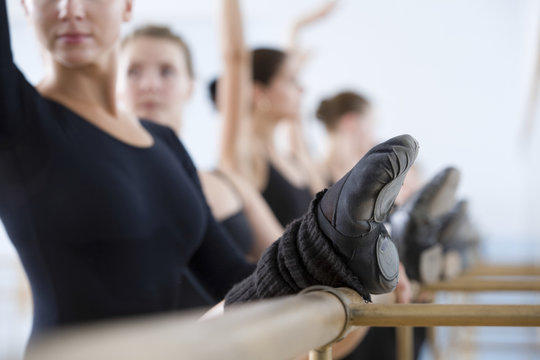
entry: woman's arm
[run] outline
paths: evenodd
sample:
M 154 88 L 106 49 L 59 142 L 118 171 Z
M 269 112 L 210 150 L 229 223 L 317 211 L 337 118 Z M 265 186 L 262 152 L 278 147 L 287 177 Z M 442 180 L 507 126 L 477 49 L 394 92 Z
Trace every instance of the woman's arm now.
M 4 70 L 11 67 L 13 63 L 10 42 L 9 25 L 8 21 L 7 12 L 6 0 L 2 0 L 0 3 L 0 69 Z
M 291 155 L 300 165 L 306 173 L 309 180 L 309 186 L 312 193 L 316 193 L 328 187 L 329 184 L 325 181 L 325 175 L 313 157 L 309 149 L 300 119 L 293 119 L 289 125 L 289 130 Z
M 283 234 L 283 228 L 259 192 L 248 182 L 242 177 L 229 172 L 228 171 L 227 176 L 234 185 L 242 199 L 244 210 L 254 235 L 254 244 L 250 254 L 250 258 L 257 261 L 265 250 L 277 239 Z
M 13 62 L 13 58 L 11 49 L 9 27 L 7 12 L 6 0 L 0 0 L 0 84 L 1 88 L 0 97 L 0 149 L 9 146 L 10 140 L 21 127 L 24 123 L 24 117 L 22 116 L 23 102 L 23 96 L 30 94 L 31 87 L 26 81 Z
M 245 46 L 241 13 L 238 0 L 222 0 L 221 19 L 221 45 L 224 68 L 223 76 L 219 80 L 217 86 L 217 104 L 223 118 L 223 124 L 221 142 L 220 167 L 230 169 L 252 180 L 253 172 L 251 165 L 253 160 L 251 148 L 251 131 L 248 119 L 249 115 L 250 91 L 251 87 L 250 72 L 250 61 L 249 54 Z
M 248 255 L 249 260 L 255 262 L 259 259 L 263 251 L 275 241 L 283 232 L 283 228 L 275 217 L 273 213 L 258 191 L 247 181 L 243 177 L 224 169 L 218 171 L 210 172 L 199 172 L 199 176 L 202 184 L 205 196 L 215 218 L 220 222 L 232 214 L 241 210 L 246 217 L 250 228 L 249 239 L 233 239 L 242 242 L 247 241 L 252 244 L 251 249 Z
M 297 64 L 299 68 L 308 59 L 309 52 L 301 48 L 300 41 L 299 42 L 300 33 L 307 27 L 328 16 L 336 7 L 339 0 L 330 0 L 321 7 L 315 9 L 303 15 L 296 20 L 291 27 L 288 43 L 288 52 L 294 56 Z
M 324 180 L 311 155 L 302 126 L 301 118 L 292 119 L 289 125 L 289 141 L 291 154 L 301 165 L 306 171 L 310 180 L 310 187 L 313 193 L 320 191 L 327 185 Z M 327 17 L 336 7 L 338 0 L 330 0 L 322 6 L 302 16 L 295 21 L 291 27 L 288 47 L 294 66 L 298 71 L 305 63 L 308 58 L 308 52 L 301 47 L 299 38 L 302 31 L 307 27 Z
M 204 239 L 191 258 L 189 265 L 190 269 L 207 292 L 216 299 L 224 298 L 225 294 L 237 283 L 249 276 L 255 269 L 255 265 L 248 262 L 238 247 L 237 248 L 221 227 L 215 220 L 208 209 L 208 222 Z

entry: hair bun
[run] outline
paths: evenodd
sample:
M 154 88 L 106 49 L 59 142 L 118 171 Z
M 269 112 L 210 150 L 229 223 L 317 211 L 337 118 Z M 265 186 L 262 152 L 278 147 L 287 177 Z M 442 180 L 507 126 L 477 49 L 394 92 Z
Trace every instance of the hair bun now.
M 316 112 L 316 117 L 323 122 L 328 129 L 333 129 L 335 127 L 342 116 L 350 112 L 363 113 L 369 106 L 369 101 L 364 96 L 352 91 L 343 91 L 329 98 L 327 98 L 321 101 Z
M 331 99 L 324 99 L 320 103 L 316 112 L 316 117 L 324 122 L 329 122 L 332 116 L 332 109 L 333 105 Z

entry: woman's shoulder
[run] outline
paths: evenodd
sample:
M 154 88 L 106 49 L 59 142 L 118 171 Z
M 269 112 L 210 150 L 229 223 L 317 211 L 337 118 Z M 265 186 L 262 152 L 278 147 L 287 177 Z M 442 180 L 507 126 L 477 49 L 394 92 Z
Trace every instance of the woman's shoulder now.
M 170 146 L 177 148 L 181 148 L 182 152 L 187 152 L 181 140 L 180 139 L 171 127 L 160 124 L 150 120 L 144 119 L 139 119 L 141 124 L 147 131 L 151 133 L 153 137 L 158 139 L 166 143 Z
M 167 126 L 159 124 L 149 120 L 143 119 L 139 119 L 142 126 L 153 136 L 155 140 L 165 144 L 179 157 L 185 167 L 191 172 L 196 172 L 191 156 L 184 145 L 173 129 Z
M 215 218 L 220 221 L 241 210 L 243 206 L 242 199 L 228 179 L 225 179 L 219 172 L 213 171 L 199 171 L 198 173 L 205 196 Z

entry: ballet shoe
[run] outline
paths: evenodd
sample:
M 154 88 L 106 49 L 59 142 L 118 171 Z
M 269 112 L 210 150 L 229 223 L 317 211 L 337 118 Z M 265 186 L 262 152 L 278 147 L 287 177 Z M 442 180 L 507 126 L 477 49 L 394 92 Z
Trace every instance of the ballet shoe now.
M 451 212 L 444 216 L 441 222 L 441 229 L 439 237 L 439 241 L 443 247 L 444 258 L 444 263 L 443 278 L 447 280 L 454 278 L 469 266 L 475 257 L 475 252 L 479 236 L 477 231 L 472 225 L 468 212 L 468 202 L 465 200 L 460 200 L 454 207 Z
M 391 234 L 398 248 L 400 257 L 410 279 L 426 284 L 432 283 L 440 280 L 443 267 L 443 248 L 438 240 L 441 230 L 441 219 L 450 212 L 455 202 L 455 195 L 460 176 L 460 172 L 455 167 L 448 167 L 441 171 L 428 183 L 416 193 L 402 206 L 394 211 L 390 217 Z
M 340 255 L 344 258 L 348 266 L 359 278 L 366 290 L 372 294 L 386 293 L 394 289 L 398 282 L 399 259 L 398 252 L 385 227 L 384 222 L 387 218 L 402 185 L 406 174 L 414 162 L 418 153 L 418 142 L 409 135 L 402 135 L 390 139 L 374 147 L 345 175 L 326 192 L 319 203 L 317 214 L 320 229 L 330 239 Z

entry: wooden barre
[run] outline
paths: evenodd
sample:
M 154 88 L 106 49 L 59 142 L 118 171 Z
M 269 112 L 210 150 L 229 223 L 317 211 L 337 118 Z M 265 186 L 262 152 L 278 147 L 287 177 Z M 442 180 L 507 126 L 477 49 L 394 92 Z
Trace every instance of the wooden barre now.
M 540 292 L 540 280 L 496 280 L 472 278 L 457 278 L 457 279 L 430 284 L 422 286 L 422 290 L 431 291 L 448 291 L 471 292 L 484 292 L 489 291 L 504 292 L 513 291 Z
M 303 295 L 273 299 L 230 307 L 223 316 L 203 321 L 196 321 L 196 317 L 187 317 L 182 314 L 175 314 L 84 326 L 63 329 L 34 341 L 27 351 L 26 360 L 93 360 L 97 359 L 132 360 L 143 360 L 155 358 L 163 360 L 184 359 L 196 360 L 211 359 L 229 360 L 248 359 L 269 360 L 290 359 L 331 342 L 341 333 L 345 325 L 345 309 L 337 297 L 326 292 L 319 291 Z M 361 302 L 360 295 L 346 297 L 356 302 Z
M 432 304 L 405 304 L 389 305 L 369 304 L 361 306 L 353 306 L 352 311 L 352 323 L 356 326 L 411 327 L 456 326 L 494 326 L 535 327 L 540 326 L 540 305 L 454 305 Z
M 462 275 L 465 276 L 540 276 L 540 266 L 528 265 L 523 266 L 513 265 L 480 264 L 465 270 Z
M 323 347 L 341 337 L 348 326 L 388 326 L 392 327 L 437 326 L 540 326 L 540 306 L 496 305 L 451 305 L 429 304 L 395 305 L 365 304 L 359 295 L 347 289 L 317 289 L 310 293 L 261 301 L 229 308 L 222 317 L 197 322 L 198 315 L 173 315 L 143 318 L 61 329 L 33 341 L 26 354 L 28 360 L 98 359 L 133 360 L 156 358 L 165 360 L 183 358 L 196 360 L 211 359 L 229 360 L 246 359 L 290 359 L 318 348 L 310 354 L 312 360 L 331 359 L 331 350 Z M 403 329 L 403 335 L 410 334 L 410 329 Z

